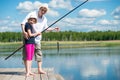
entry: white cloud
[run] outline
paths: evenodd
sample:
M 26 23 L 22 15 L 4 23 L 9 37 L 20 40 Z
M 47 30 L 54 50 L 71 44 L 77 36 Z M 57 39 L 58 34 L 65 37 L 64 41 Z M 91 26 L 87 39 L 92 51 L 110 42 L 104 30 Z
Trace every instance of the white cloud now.
M 92 27 L 87 29 L 90 31 L 106 31 L 111 30 L 112 31 L 116 31 L 120 30 L 119 26 L 115 26 L 107 25 L 89 25 Z
M 120 19 L 120 6 L 116 8 L 112 13 L 113 17 L 116 19 Z
M 45 4 L 38 1 L 33 2 L 33 3 L 30 1 L 26 1 L 24 2 L 20 2 L 18 6 L 15 8 L 18 10 L 20 10 L 20 12 L 31 12 L 31 11 L 39 9 L 40 5 L 43 4 Z
M 89 28 L 91 31 L 91 27 L 88 25 L 92 25 L 94 22 L 95 18 L 66 18 L 56 24 L 55 26 L 56 26 L 60 27 L 61 31 L 66 31 L 64 30 L 70 31 L 68 30 L 79 31 L 86 31 L 84 30 L 88 31 Z
M 102 65 L 106 67 L 109 65 L 110 61 L 109 59 L 103 59 L 101 62 Z
M 61 32 L 62 31 L 67 31 L 65 30 L 70 31 L 70 30 L 75 31 L 83 31 L 87 32 L 92 31 L 108 31 L 109 30 L 116 31 L 120 30 L 120 27 L 119 26 L 105 25 L 91 24 L 78 24 L 80 25 L 76 24 L 78 25 L 68 23 L 66 22 L 60 21 L 62 22 L 57 23 L 56 26 L 60 27 Z
M 102 31 L 109 30 L 117 30 L 119 29 L 118 25 L 120 25 L 120 20 L 105 20 L 107 19 L 100 20 L 97 22 L 96 22 L 98 17 L 100 17 L 106 15 L 106 11 L 103 9 L 83 9 L 79 11 L 79 16 L 81 16 L 77 18 L 73 17 L 65 18 L 61 20 L 61 21 L 54 25 L 60 27 L 62 31 L 63 30 L 67 30 L 82 31 L 93 31 L 98 30 Z M 58 11 L 58 9 L 65 9 L 69 10 L 73 8 L 71 3 L 70 1 L 72 0 L 50 0 L 52 1 L 48 2 L 49 8 L 50 8 L 48 12 L 47 13 L 48 16 L 53 17 L 54 17 L 54 18 L 59 16 L 61 14 Z M 17 9 L 21 11 L 22 12 L 29 12 L 33 10 L 38 9 L 39 7 L 42 3 L 38 1 L 33 2 L 29 1 L 24 1 L 26 2 L 21 2 L 17 7 Z M 112 15 L 113 15 L 115 19 L 118 19 L 120 16 L 120 15 L 117 15 L 120 13 L 120 9 L 119 7 L 115 9 L 112 13 Z M 107 1 L 105 0 L 90 0 L 93 1 Z M 18 26 L 20 25 L 16 24 L 13 22 L 15 24 L 10 24 L 14 26 Z M 50 20 L 49 23 L 53 22 L 53 20 Z
M 47 15 L 55 17 L 58 17 L 60 15 L 59 12 L 55 11 L 56 10 L 49 9 L 47 13 Z
M 98 67 L 101 65 L 98 64 L 97 66 L 93 60 L 96 60 L 96 58 L 92 59 L 88 59 L 87 61 L 84 61 L 86 64 L 83 63 L 80 67 L 80 71 L 81 75 L 82 76 L 87 79 L 88 78 L 89 78 L 93 76 L 99 76 L 105 74 L 105 72 L 106 68 Z
M 26 1 L 24 2 L 19 3 L 19 5 L 17 7 L 18 11 L 19 9 L 21 13 L 22 12 L 23 14 L 23 12 L 28 13 L 26 12 L 31 12 L 31 11 L 39 9 L 40 5 L 43 4 L 45 4 L 38 1 L 33 2 L 33 3 L 30 1 Z M 59 15 L 59 13 L 58 12 L 54 10 L 49 8 L 49 11 L 48 9 L 47 15 L 55 17 L 58 17 Z
M 9 30 L 8 26 L 0 26 L 0 32 L 4 32 L 8 30 Z
M 8 24 L 9 20 L 0 20 L 0 25 Z
M 9 25 L 9 26 L 14 27 L 19 27 L 20 26 L 20 22 L 16 21 L 11 21 Z
M 65 18 L 53 26 L 55 26 L 60 27 L 61 31 L 66 31 L 64 30 L 70 31 L 68 30 L 77 31 L 87 31 L 85 32 L 92 31 L 105 31 L 109 30 L 116 31 L 120 30 L 119 24 L 120 26 L 120 20 L 108 20 L 102 19 L 104 20 L 98 20 L 100 21 L 96 22 L 96 18 L 72 18 L 70 17 L 68 18 L 69 17 Z M 49 22 L 52 23 L 54 22 Z
M 66 24 L 67 23 L 75 25 L 78 25 L 83 24 L 81 25 L 88 24 L 92 24 L 94 22 L 95 18 L 66 18 L 63 20 Z
M 83 17 L 91 17 L 89 18 L 94 17 L 98 17 L 102 16 L 106 14 L 106 11 L 102 9 L 101 10 L 93 9 L 91 10 L 87 9 L 83 9 L 79 11 L 79 15 Z
M 21 11 L 22 12 L 31 12 L 29 11 L 34 10 L 34 8 L 33 3 L 29 1 L 26 1 L 22 3 L 21 1 L 17 7 L 17 9 Z
M 102 73 L 97 67 L 93 66 L 90 66 L 88 67 L 82 71 L 82 75 L 85 77 L 87 77 L 99 75 Z
M 0 32 L 7 32 L 5 31 L 11 32 L 15 31 L 15 32 L 19 30 L 15 28 L 17 27 L 4 26 L 0 26 Z
M 112 22 L 111 20 L 112 24 L 116 25 L 120 25 L 120 20 L 112 20 Z
M 38 1 L 36 1 L 33 3 L 34 9 L 40 9 L 38 8 L 42 5 L 40 4 L 44 4 Z
M 101 1 L 99 2 L 104 1 L 109 1 L 107 0 L 87 0 L 90 2 L 98 2 Z M 73 0 L 78 2 L 81 1 L 86 1 L 84 0 Z
M 110 25 L 112 23 L 110 21 L 106 20 L 101 20 L 97 22 L 97 24 L 104 25 Z
M 21 11 L 22 12 L 28 12 L 38 9 L 41 4 L 44 4 L 38 1 L 33 2 L 29 1 L 24 1 L 26 2 L 20 2 L 16 8 L 16 9 Z M 61 0 L 53 0 L 48 3 L 49 7 L 56 9 L 56 8 L 60 9 L 58 8 L 66 9 L 70 9 L 68 10 L 72 9 L 72 6 L 70 1 L 68 0 L 67 1 Z
M 1 24 L 0 22 L 0 32 L 11 31 L 16 31 L 14 32 L 19 31 L 21 30 L 20 23 L 19 21 L 14 21 L 10 19 L 5 20 L 7 19 L 3 20 L 0 20 Z
M 104 0 L 89 0 L 92 1 L 106 1 Z
M 6 19 L 10 19 L 12 17 L 8 16 L 7 15 Z
M 52 8 L 56 8 L 57 10 L 57 8 L 68 9 L 68 10 L 72 9 L 72 6 L 70 0 L 52 0 L 49 2 L 49 6 Z
M 101 20 L 97 22 L 97 24 L 102 25 L 109 25 L 114 26 L 112 25 L 116 26 L 114 25 L 120 25 L 120 20 L 107 20 L 103 19 L 105 20 Z

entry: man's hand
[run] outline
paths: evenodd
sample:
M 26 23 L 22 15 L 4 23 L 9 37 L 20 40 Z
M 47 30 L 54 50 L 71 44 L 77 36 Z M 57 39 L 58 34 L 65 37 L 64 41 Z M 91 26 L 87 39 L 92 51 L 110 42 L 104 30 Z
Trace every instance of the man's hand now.
M 59 32 L 60 30 L 60 28 L 58 27 L 56 27 L 53 29 Z
M 23 32 L 23 35 L 25 39 L 28 39 L 29 37 L 27 32 Z

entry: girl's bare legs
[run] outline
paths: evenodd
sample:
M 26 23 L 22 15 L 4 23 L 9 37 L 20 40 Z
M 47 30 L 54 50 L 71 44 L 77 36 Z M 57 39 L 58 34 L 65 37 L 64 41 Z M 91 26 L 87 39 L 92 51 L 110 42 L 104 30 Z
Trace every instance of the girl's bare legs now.
M 31 72 L 32 62 L 32 60 L 27 60 L 26 63 L 26 77 L 32 75 L 33 75 L 35 74 Z
M 26 77 L 29 76 L 30 70 L 30 61 L 28 60 L 26 60 Z
M 34 45 L 32 44 L 26 44 L 25 49 L 26 47 L 26 76 L 33 75 L 35 74 L 31 72 L 32 62 L 32 58 L 34 54 Z
M 29 67 L 30 71 L 29 73 L 30 75 L 34 75 L 36 74 L 32 73 L 32 59 L 30 62 L 30 66 Z

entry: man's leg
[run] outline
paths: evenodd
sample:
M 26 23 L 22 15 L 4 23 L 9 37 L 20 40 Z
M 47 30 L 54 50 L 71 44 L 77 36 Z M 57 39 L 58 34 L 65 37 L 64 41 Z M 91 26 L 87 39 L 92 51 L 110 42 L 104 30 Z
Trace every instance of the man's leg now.
M 24 46 L 22 52 L 22 57 L 23 63 L 25 66 L 25 70 L 26 68 L 26 53 L 25 46 Z M 23 43 L 24 44 L 24 40 Z
M 35 47 L 35 60 L 37 61 L 38 65 L 38 73 L 43 74 L 47 73 L 46 72 L 42 70 L 42 58 L 41 45 L 40 44 L 36 44 Z
M 47 72 L 43 71 L 42 66 L 42 61 L 37 61 L 38 63 L 38 73 L 41 74 L 47 74 L 45 73 Z

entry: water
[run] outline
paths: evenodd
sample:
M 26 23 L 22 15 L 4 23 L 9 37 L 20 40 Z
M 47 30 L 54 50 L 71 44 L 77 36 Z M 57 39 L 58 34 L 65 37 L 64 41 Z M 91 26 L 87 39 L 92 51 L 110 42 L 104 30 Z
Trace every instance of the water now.
M 57 50 L 44 50 L 43 53 L 44 54 L 43 59 L 43 67 L 46 68 L 54 68 L 55 72 L 61 74 L 64 78 L 66 80 L 120 80 L 120 47 L 93 47 L 89 48 L 74 48 L 64 49 L 60 49 L 59 53 L 58 54 Z M 7 60 L 4 60 L 4 59 L 7 55 L 13 53 L 11 52 L 3 52 L 5 53 L 0 52 L 0 68 L 24 68 L 24 67 L 23 63 L 22 65 L 21 52 L 16 53 L 16 54 Z M 34 60 L 33 62 L 33 67 L 36 68 L 37 68 L 37 64 Z

